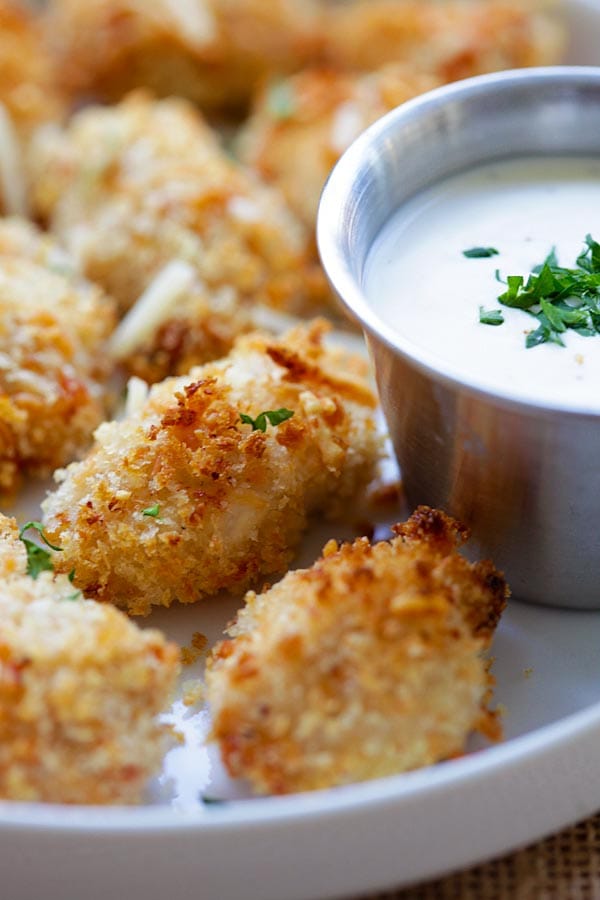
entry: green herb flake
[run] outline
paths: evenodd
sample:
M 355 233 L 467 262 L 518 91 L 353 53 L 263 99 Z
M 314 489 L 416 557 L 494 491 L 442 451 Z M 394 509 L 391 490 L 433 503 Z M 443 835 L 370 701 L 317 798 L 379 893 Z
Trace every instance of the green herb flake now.
M 53 571 L 53 566 L 51 554 L 45 549 L 38 544 L 24 536 L 27 531 L 34 530 L 38 532 L 43 543 L 52 550 L 59 551 L 63 549 L 50 543 L 44 532 L 43 526 L 40 522 L 34 521 L 30 521 L 21 528 L 19 534 L 19 538 L 23 543 L 25 547 L 27 556 L 27 572 L 33 579 L 37 579 L 40 573 L 44 571 Z
M 61 598 L 62 601 L 67 602 L 72 602 L 79 601 L 82 597 L 82 592 L 78 590 L 70 594 L 65 597 Z
M 225 798 L 220 798 L 205 794 L 202 794 L 200 798 L 203 804 L 209 806 L 219 806 L 224 805 L 229 802 Z
M 469 259 L 473 259 L 490 258 L 499 255 L 499 251 L 495 248 L 491 247 L 474 247 L 467 250 L 463 251 L 463 256 Z
M 485 310 L 481 305 L 479 308 L 479 320 L 481 324 L 493 326 L 499 326 L 505 323 L 504 317 L 501 310 Z
M 148 517 L 157 518 L 160 513 L 160 507 L 158 503 L 143 510 L 142 513 L 143 516 Z
M 242 423 L 251 425 L 253 431 L 257 431 L 266 432 L 267 426 L 267 420 L 272 426 L 276 427 L 294 416 L 294 412 L 284 408 L 280 408 L 282 409 L 265 411 L 261 413 L 254 419 L 250 416 L 244 413 L 240 414 L 240 419 Z
M 292 85 L 285 81 L 280 81 L 275 83 L 269 88 L 266 99 L 266 108 L 271 117 L 279 121 L 284 121 L 292 118 L 296 111 L 296 101 Z

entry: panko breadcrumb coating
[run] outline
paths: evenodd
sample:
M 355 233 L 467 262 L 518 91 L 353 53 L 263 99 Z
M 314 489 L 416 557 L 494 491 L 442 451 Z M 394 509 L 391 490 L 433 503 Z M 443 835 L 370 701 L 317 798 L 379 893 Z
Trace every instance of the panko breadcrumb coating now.
M 392 64 L 377 72 L 359 75 L 341 71 L 317 69 L 307 70 L 286 80 L 274 83 L 258 96 L 253 114 L 238 138 L 238 151 L 243 162 L 257 170 L 261 177 L 279 188 L 294 211 L 310 229 L 314 227 L 320 196 L 327 177 L 341 155 L 363 130 L 387 112 L 419 94 L 438 86 L 441 82 L 431 75 L 413 72 L 402 64 Z
M 363 375 L 365 363 L 360 359 L 322 345 L 323 323 L 289 332 L 279 340 L 256 334 L 241 338 L 229 357 L 154 386 L 139 410 L 120 422 L 102 425 L 96 433 L 96 446 L 87 458 L 59 475 L 60 486 L 43 504 L 48 538 L 63 549 L 53 559 L 60 572 L 75 570 L 75 583 L 88 596 L 122 605 L 135 614 L 147 614 L 152 605 L 169 606 L 175 599 L 187 604 L 224 589 L 243 590 L 260 577 L 285 570 L 311 513 L 340 510 L 373 478 L 381 443 L 374 420 L 375 399 Z M 263 411 L 290 411 L 294 415 L 277 425 L 264 422 L 265 432 L 241 421 L 242 413 L 256 420 Z
M 129 804 L 139 801 L 148 779 L 159 770 L 166 747 L 166 732 L 156 719 L 167 705 L 179 670 L 179 651 L 156 630 L 141 631 L 118 610 L 81 598 L 67 577 L 44 572 L 35 581 L 25 574 L 25 558 L 14 520 L 0 516 L 0 690 L 0 799 L 64 803 Z
M 488 645 L 509 593 L 503 578 L 489 561 L 472 565 L 455 551 L 464 536 L 458 524 L 440 512 L 422 507 L 405 525 L 395 526 L 396 538 L 372 546 L 365 537 L 341 546 L 331 541 L 313 568 L 288 573 L 278 584 L 260 595 L 250 592 L 226 640 L 214 649 L 207 672 L 207 697 L 213 720 L 212 732 L 230 776 L 247 778 L 258 793 L 285 793 L 330 787 L 380 777 L 423 766 L 463 753 L 469 733 L 477 729 L 493 737 L 499 733 L 496 718 L 488 707 L 492 679 L 480 652 Z
M 226 156 L 213 133 L 190 104 L 180 100 L 155 101 L 143 93 L 135 93 L 114 108 L 89 107 L 76 114 L 66 129 L 48 127 L 38 132 L 30 154 L 33 206 L 61 239 L 89 278 L 103 286 L 119 303 L 123 312 L 131 306 L 165 265 L 173 261 L 183 261 L 196 269 L 198 278 L 209 295 L 227 287 L 240 303 L 263 303 L 289 311 L 301 311 L 329 296 L 321 268 L 315 261 L 313 239 L 293 215 L 277 191 L 260 183 L 258 177 Z
M 50 0 L 47 24 L 50 42 L 54 44 L 63 81 L 69 92 L 77 96 L 94 96 L 115 102 L 134 87 L 149 87 L 162 96 L 178 95 L 188 98 L 206 109 L 236 110 L 246 102 L 257 82 L 271 72 L 288 72 L 299 68 L 314 56 L 319 24 L 317 0 L 142 0 Z
M 56 69 L 43 40 L 43 35 L 36 19 L 25 3 L 17 0 L 0 0 L 0 211 L 24 215 L 27 211 L 27 187 L 22 162 L 22 145 L 41 122 L 61 120 L 65 105 L 56 83 Z
M 566 30 L 553 11 L 560 5 L 553 0 L 426 0 L 354 0 L 350 2 L 330 4 L 325 14 L 326 60 L 335 67 L 359 70 L 374 70 L 389 62 L 401 62 L 412 67 L 415 72 L 426 72 L 444 81 L 451 81 L 497 70 L 560 63 L 565 47 Z
M 92 433 L 105 416 L 105 382 L 110 370 L 106 357 L 107 339 L 114 325 L 114 307 L 98 288 L 62 271 L 63 253 L 24 222 L 0 222 L 0 495 L 10 495 L 18 488 L 23 475 L 45 476 L 83 453 L 91 442 Z
M 226 287 L 209 292 L 199 279 L 196 270 L 187 263 L 176 261 L 167 265 L 150 284 L 143 295 L 125 317 L 111 338 L 111 354 L 131 375 L 135 375 L 149 383 L 158 382 L 170 375 L 184 375 L 193 367 L 226 355 L 231 349 L 237 337 L 260 326 L 259 305 L 240 303 L 234 289 Z M 269 318 L 272 314 L 264 307 L 263 316 Z
M 26 3 L 15 0 L 0 0 L 0 99 L 19 134 L 29 135 L 40 123 L 61 120 L 65 110 L 65 102 L 57 87 L 57 70 L 45 45 L 41 27 L 37 19 L 31 12 Z

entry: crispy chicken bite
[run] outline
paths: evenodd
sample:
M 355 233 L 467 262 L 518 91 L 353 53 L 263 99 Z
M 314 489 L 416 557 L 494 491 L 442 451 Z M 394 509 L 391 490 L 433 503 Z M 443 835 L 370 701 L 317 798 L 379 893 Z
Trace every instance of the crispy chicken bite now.
M 315 261 L 312 238 L 290 211 L 278 192 L 261 184 L 256 175 L 227 157 L 211 130 L 188 103 L 178 100 L 155 101 L 139 92 L 113 108 L 89 108 L 77 113 L 66 130 L 47 128 L 38 133 L 30 155 L 34 208 L 66 245 L 87 276 L 100 284 L 119 302 L 122 312 L 131 307 L 165 265 L 175 260 L 192 265 L 208 298 L 227 287 L 239 303 L 262 303 L 291 312 L 306 310 L 329 296 L 321 269 Z
M 239 137 L 237 147 L 242 161 L 257 170 L 261 177 L 277 186 L 300 219 L 310 228 L 314 227 L 321 192 L 330 171 L 341 155 L 362 131 L 387 112 L 419 94 L 438 86 L 441 82 L 432 75 L 411 72 L 404 64 L 391 64 L 377 72 L 361 75 L 330 69 L 311 69 L 271 85 L 258 96 L 253 113 Z
M 105 416 L 105 382 L 110 371 L 106 358 L 107 339 L 114 324 L 114 307 L 100 290 L 70 273 L 63 274 L 66 257 L 57 247 L 23 222 L 0 222 L 0 428 L 0 495 L 10 495 L 17 489 L 24 474 L 44 476 L 83 453 L 89 445 L 93 431 Z
M 331 4 L 323 14 L 330 24 L 325 28 L 330 68 L 308 69 L 265 88 L 257 95 L 252 114 L 237 142 L 240 158 L 281 191 L 294 211 L 310 229 L 314 226 L 321 191 L 331 169 L 353 140 L 379 117 L 417 95 L 449 81 L 497 69 L 559 62 L 563 47 L 563 29 L 547 12 L 547 2 L 503 0 L 462 0 L 447 2 L 424 0 L 359 0 L 347 3 Z
M 27 6 L 17 0 L 0 0 L 0 211 L 24 215 L 27 211 L 27 186 L 21 160 L 23 143 L 40 123 L 61 119 L 64 112 L 64 102 L 56 83 L 56 70 L 44 42 L 39 24 Z
M 65 112 L 65 102 L 57 87 L 57 71 L 45 43 L 39 21 L 31 12 L 26 3 L 18 0 L 0 0 L 0 101 L 9 115 L 18 133 L 24 136 L 29 135 L 40 123 L 59 120 Z
M 318 2 L 312 0 L 151 0 L 50 0 L 47 25 L 49 37 L 56 50 L 63 80 L 68 90 L 76 96 L 86 95 L 116 101 L 134 87 L 149 87 L 162 96 L 178 95 L 192 100 L 205 109 L 238 110 L 247 101 L 255 84 L 270 72 L 288 72 L 300 68 L 314 55 L 318 32 Z
M 407 524 L 395 527 L 396 538 L 372 546 L 365 537 L 340 547 L 332 540 L 311 569 L 290 572 L 277 585 L 259 595 L 251 591 L 226 640 L 214 649 L 207 672 L 207 696 L 213 719 L 212 733 L 231 776 L 246 778 L 258 793 L 285 793 L 330 787 L 380 777 L 435 763 L 464 752 L 466 738 L 476 729 L 493 736 L 498 732 L 496 717 L 488 709 L 491 678 L 481 652 L 488 645 L 509 593 L 503 578 L 489 562 L 471 565 L 455 551 L 464 536 L 458 524 L 438 511 L 420 508 Z
M 61 547 L 54 564 L 63 573 L 75 568 L 75 584 L 89 596 L 121 605 L 136 614 L 147 614 L 153 604 L 168 606 L 175 600 L 188 604 L 222 589 L 242 590 L 264 575 L 284 571 L 312 512 L 340 510 L 373 477 L 381 446 L 374 419 L 375 399 L 363 375 L 364 361 L 322 345 L 323 327 L 318 324 L 291 332 L 279 340 L 255 334 L 240 339 L 229 357 L 154 386 L 144 404 L 121 422 L 102 425 L 96 433 L 96 446 L 85 460 L 62 472 L 58 489 L 44 501 L 45 523 L 50 540 Z
M 374 70 L 389 62 L 401 62 L 418 72 L 425 72 L 444 81 L 452 81 L 496 70 L 553 64 L 561 61 L 565 45 L 565 29 L 553 10 L 559 5 L 552 0 L 421 0 L 354 0 L 350 2 L 330 4 L 325 14 L 325 58 L 332 66 L 357 70 Z
M 35 580 L 25 574 L 24 548 L 17 535 L 16 523 L 2 516 L 0 520 L 0 737 L 0 799 L 65 803 L 126 804 L 138 802 L 148 779 L 159 769 L 166 746 L 166 732 L 156 719 L 168 703 L 179 669 L 179 649 L 153 630 L 141 631 L 115 608 L 83 599 L 66 576 L 44 572 Z

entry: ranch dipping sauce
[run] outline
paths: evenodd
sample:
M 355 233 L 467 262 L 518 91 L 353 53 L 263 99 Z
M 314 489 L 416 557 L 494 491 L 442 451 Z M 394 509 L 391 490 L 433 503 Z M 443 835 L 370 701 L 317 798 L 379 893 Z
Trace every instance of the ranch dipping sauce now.
M 575 410 L 600 411 L 600 335 L 583 337 L 570 328 L 560 335 L 565 347 L 549 342 L 527 349 L 526 338 L 541 324 L 527 312 L 502 305 L 497 298 L 508 289 L 495 277 L 524 276 L 524 282 L 555 248 L 558 266 L 574 269 L 589 234 L 600 243 L 600 159 L 568 157 L 511 160 L 486 165 L 452 177 L 424 191 L 402 206 L 386 225 L 371 250 L 365 268 L 363 288 L 374 311 L 404 339 L 427 352 L 431 362 L 459 380 L 531 403 L 567 405 Z M 500 310 L 505 323 L 495 326 L 480 323 L 480 306 L 487 312 Z M 481 258 L 466 258 L 464 252 L 474 248 L 493 248 L 499 254 Z

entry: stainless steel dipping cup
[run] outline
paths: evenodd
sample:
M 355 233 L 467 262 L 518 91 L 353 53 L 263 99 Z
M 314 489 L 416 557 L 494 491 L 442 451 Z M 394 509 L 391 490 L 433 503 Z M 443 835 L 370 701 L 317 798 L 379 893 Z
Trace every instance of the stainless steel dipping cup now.
M 369 252 L 388 219 L 412 196 L 449 176 L 489 162 L 518 157 L 575 155 L 600 158 L 600 68 L 559 67 L 513 71 L 471 79 L 426 94 L 388 114 L 356 141 L 335 168 L 323 193 L 318 220 L 318 245 L 328 277 L 347 310 L 363 327 L 374 363 L 379 391 L 410 505 L 426 504 L 443 508 L 471 528 L 475 553 L 491 556 L 504 571 L 517 599 L 566 607 L 600 609 L 600 383 L 596 408 L 574 409 L 562 404 L 535 404 L 516 399 L 508 390 L 491 392 L 472 379 L 460 379 L 385 321 L 363 293 L 363 273 Z M 600 352 L 600 336 L 591 339 L 590 352 Z

